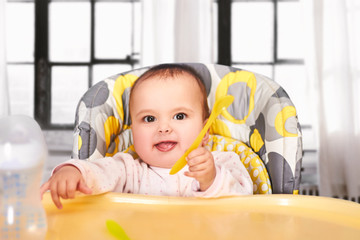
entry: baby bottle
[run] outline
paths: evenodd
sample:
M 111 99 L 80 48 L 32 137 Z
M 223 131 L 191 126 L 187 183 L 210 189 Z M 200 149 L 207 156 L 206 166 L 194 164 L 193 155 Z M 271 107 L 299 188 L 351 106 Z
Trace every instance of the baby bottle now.
M 43 207 L 41 203 L 40 190 L 40 186 L 44 162 L 47 156 L 47 149 L 42 131 L 37 123 L 30 117 L 19 115 L 0 118 L 0 239 L 5 240 L 24 239 L 28 240 L 33 239 L 39 240 L 45 238 L 47 230 L 46 215 Z

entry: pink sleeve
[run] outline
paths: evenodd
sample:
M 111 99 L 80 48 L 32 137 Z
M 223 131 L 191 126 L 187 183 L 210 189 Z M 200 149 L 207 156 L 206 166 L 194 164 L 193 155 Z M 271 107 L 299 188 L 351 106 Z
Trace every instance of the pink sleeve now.
M 200 197 L 215 197 L 235 195 L 253 195 L 253 184 L 249 174 L 245 167 L 240 160 L 238 155 L 233 152 L 213 152 L 214 159 L 216 168 L 216 175 L 215 179 L 213 183 L 206 191 L 202 192 L 195 192 L 195 196 Z
M 138 188 L 138 180 L 140 172 L 139 168 L 141 168 L 139 162 L 134 160 L 130 154 L 122 153 L 117 153 L 112 157 L 108 157 L 89 161 L 83 160 L 73 159 L 61 164 L 55 168 L 53 172 L 56 172 L 59 168 L 67 165 L 71 165 L 79 169 L 88 187 L 92 189 L 93 194 L 98 194 L 111 191 L 120 192 L 136 192 L 136 188 Z

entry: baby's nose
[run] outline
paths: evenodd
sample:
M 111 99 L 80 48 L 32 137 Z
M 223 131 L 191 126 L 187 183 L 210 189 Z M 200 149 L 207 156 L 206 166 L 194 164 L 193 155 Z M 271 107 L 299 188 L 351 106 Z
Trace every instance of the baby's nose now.
M 171 132 L 171 128 L 168 123 L 162 123 L 159 127 L 159 132 L 162 133 L 169 133 Z
M 171 131 L 169 127 L 164 127 L 166 128 L 160 128 L 159 131 L 161 133 L 169 133 Z
M 160 129 L 159 132 L 162 133 L 167 133 L 171 131 L 168 129 Z

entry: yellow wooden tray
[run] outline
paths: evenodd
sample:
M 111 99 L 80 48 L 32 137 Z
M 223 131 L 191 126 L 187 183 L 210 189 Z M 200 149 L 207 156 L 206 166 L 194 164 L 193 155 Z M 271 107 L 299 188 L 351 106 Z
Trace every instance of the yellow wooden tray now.
M 52 202 L 50 194 L 46 193 L 43 199 L 43 205 L 47 213 L 48 231 L 46 239 L 50 240 L 63 239 L 117 239 L 110 234 L 106 227 L 106 221 L 110 219 L 116 221 L 124 230 L 130 239 L 201 239 L 319 239 L 360 239 L 360 204 L 348 201 L 323 197 L 292 195 L 260 195 L 207 199 L 149 196 L 129 194 L 109 193 L 96 196 L 84 196 L 71 200 L 63 200 L 63 210 L 58 210 Z

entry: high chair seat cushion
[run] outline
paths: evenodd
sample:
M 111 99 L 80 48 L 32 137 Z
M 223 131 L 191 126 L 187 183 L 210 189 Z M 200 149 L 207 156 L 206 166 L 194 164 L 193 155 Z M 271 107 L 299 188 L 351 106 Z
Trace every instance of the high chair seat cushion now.
M 302 155 L 302 139 L 300 126 L 295 108 L 289 97 L 282 87 L 271 79 L 259 74 L 227 66 L 213 64 L 185 63 L 192 67 L 202 76 L 207 90 L 209 107 L 211 108 L 217 98 L 226 95 L 233 95 L 235 100 L 217 119 L 210 129 L 211 138 L 209 147 L 216 150 L 235 151 L 240 145 L 242 150 L 238 152 L 240 158 L 246 166 L 245 158 L 241 154 L 246 151 L 257 167 L 256 160 L 260 160 L 260 167 L 253 174 L 261 173 L 254 183 L 254 193 L 292 193 L 298 191 L 300 183 L 300 174 Z M 146 67 L 112 76 L 98 83 L 89 89 L 80 100 L 77 108 L 76 115 L 72 158 L 85 159 L 100 158 L 113 155 L 119 151 L 131 150 L 132 143 L 131 124 L 128 107 L 130 90 L 132 85 L 140 75 L 151 67 Z M 249 148 L 244 150 L 242 147 Z

